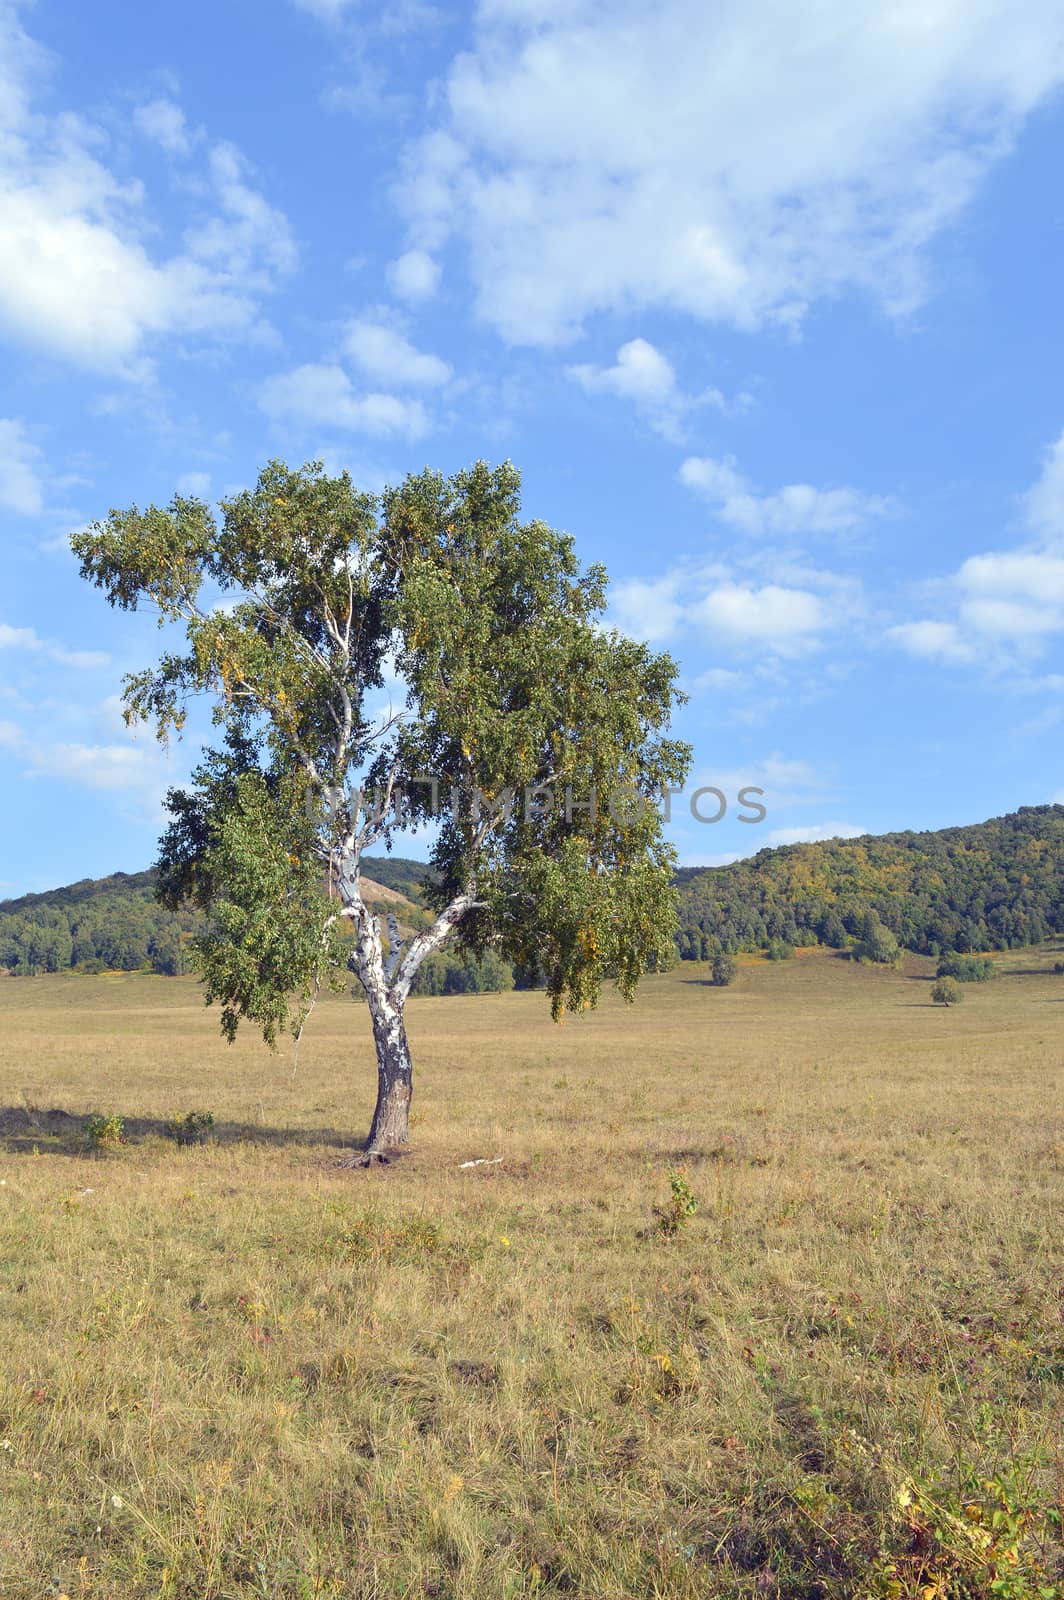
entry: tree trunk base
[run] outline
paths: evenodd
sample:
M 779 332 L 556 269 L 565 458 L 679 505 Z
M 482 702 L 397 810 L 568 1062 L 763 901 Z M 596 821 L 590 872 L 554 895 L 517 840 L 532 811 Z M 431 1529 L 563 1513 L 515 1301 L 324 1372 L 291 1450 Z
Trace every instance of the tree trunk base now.
M 342 1170 L 365 1170 L 375 1166 L 391 1164 L 410 1151 L 396 1148 L 391 1150 L 379 1149 L 368 1149 L 361 1151 L 354 1151 L 339 1160 L 337 1166 Z

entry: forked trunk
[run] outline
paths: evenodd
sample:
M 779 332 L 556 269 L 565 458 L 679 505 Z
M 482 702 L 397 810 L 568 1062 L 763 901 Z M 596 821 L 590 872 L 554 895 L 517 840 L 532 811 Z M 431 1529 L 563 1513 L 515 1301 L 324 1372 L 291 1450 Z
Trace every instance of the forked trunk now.
M 368 1142 L 364 1154 L 367 1159 L 386 1159 L 388 1153 L 406 1144 L 409 1138 L 409 1111 L 412 1092 L 412 1065 L 405 1029 L 402 1006 L 391 999 L 371 1005 L 374 1037 L 378 1068 L 378 1095 Z

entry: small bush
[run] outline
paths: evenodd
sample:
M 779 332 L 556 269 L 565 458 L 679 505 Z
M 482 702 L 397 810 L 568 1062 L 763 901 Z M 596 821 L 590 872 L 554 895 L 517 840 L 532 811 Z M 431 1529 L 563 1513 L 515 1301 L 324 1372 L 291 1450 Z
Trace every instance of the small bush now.
M 1064 975 L 1064 961 L 1058 961 L 1054 963 L 1053 972 L 1057 975 Z
M 101 1150 L 117 1148 L 124 1143 L 124 1120 L 119 1114 L 104 1115 L 94 1114 L 88 1118 L 85 1128 L 85 1137 L 91 1150 Z
M 165 1133 L 182 1146 L 190 1146 L 204 1143 L 214 1125 L 213 1113 L 190 1111 L 182 1117 L 169 1120 L 165 1126 Z
M 963 994 L 957 983 L 951 977 L 942 977 L 932 985 L 931 998 L 934 1003 L 946 1006 L 962 1002 Z
M 711 981 L 714 986 L 726 986 L 731 984 L 737 975 L 738 965 L 733 956 L 725 953 L 717 953 L 713 959 L 711 973 Z
M 669 1172 L 670 1200 L 663 1206 L 655 1206 L 654 1210 L 661 1231 L 668 1237 L 673 1237 L 681 1228 L 686 1226 L 690 1219 L 697 1212 L 697 1201 L 683 1172 L 674 1170 Z
M 961 983 L 989 981 L 994 975 L 994 967 L 990 958 L 966 955 L 950 952 L 942 957 L 938 964 L 936 976 L 940 978 L 947 977 L 952 978 Z
M 768 941 L 765 954 L 769 961 L 780 961 L 792 958 L 796 952 L 793 945 L 780 938 L 773 938 Z

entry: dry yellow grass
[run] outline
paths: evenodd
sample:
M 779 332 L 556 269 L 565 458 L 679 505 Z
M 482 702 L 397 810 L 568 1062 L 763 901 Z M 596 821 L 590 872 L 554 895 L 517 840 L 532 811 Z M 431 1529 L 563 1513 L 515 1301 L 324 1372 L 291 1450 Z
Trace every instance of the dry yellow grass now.
M 248 1035 L 227 1049 L 192 982 L 131 977 L 0 981 L 0 1179 L 0 1600 L 67 1594 L 93 1600 L 439 1596 L 693 1597 L 739 1595 L 1026 1600 L 1060 1593 L 1064 1372 L 1064 982 L 1037 953 L 1000 959 L 1003 974 L 947 1013 L 928 1004 L 928 962 L 881 974 L 817 954 L 783 964 L 745 964 L 733 988 L 713 989 L 694 965 L 646 983 L 633 1011 L 607 999 L 597 1014 L 553 1028 L 540 994 L 412 1001 L 408 1021 L 418 1069 L 412 1153 L 387 1170 L 341 1172 L 335 1157 L 366 1130 L 374 1089 L 367 1016 L 348 1000 L 323 1000 L 304 1041 L 297 1074 Z M 75 1115 L 122 1115 L 130 1142 L 113 1152 L 87 1154 Z M 671 1240 L 653 1212 L 669 1202 L 669 1173 L 681 1172 L 700 1206 Z M 194 1109 L 214 1112 L 215 1138 L 178 1150 L 162 1123 Z

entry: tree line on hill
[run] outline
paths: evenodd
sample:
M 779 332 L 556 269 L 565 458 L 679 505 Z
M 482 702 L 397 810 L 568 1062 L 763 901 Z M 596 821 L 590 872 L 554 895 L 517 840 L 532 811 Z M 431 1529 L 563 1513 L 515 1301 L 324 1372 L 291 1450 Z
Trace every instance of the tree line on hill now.
M 151 871 L 134 874 L 122 873 L 0 903 L 0 970 L 19 977 L 70 971 L 93 974 L 105 971 L 140 971 L 175 977 L 193 969 L 190 944 L 205 919 L 191 907 L 173 913 L 156 900 L 156 874 Z M 413 994 L 447 995 L 494 992 L 515 987 L 514 971 L 490 951 L 476 959 L 457 951 L 444 951 L 428 959 L 419 971 Z M 425 863 L 398 858 L 367 858 L 367 876 L 416 903 L 398 908 L 401 921 L 418 926 L 432 919 L 416 905 L 428 871 Z
M 716 953 L 767 949 L 774 945 L 822 945 L 881 959 L 860 947 L 886 930 L 885 951 L 890 945 L 929 955 L 1015 948 L 1038 943 L 1064 930 L 1064 805 L 1021 808 L 1018 812 L 980 824 L 921 833 L 907 832 L 779 847 L 720 868 L 682 870 L 676 875 L 681 898 L 678 943 L 681 959 L 711 960 Z
M 100 880 L 83 880 L 71 886 L 0 903 L 0 968 L 18 977 L 72 970 L 91 973 L 107 970 L 143 970 L 171 976 L 188 971 L 188 940 L 202 919 L 191 909 L 173 914 L 155 899 L 155 873 L 144 872 L 135 874 L 118 873 Z
M 711 961 L 717 956 L 759 950 L 781 960 L 796 946 L 825 945 L 867 960 L 889 964 L 902 948 L 934 956 L 1023 947 L 1064 931 L 1064 805 L 1031 807 L 985 823 L 924 833 L 910 832 L 778 847 L 724 867 L 683 869 L 677 874 L 678 904 L 677 952 L 681 959 Z M 169 911 L 156 901 L 154 873 L 121 874 L 0 903 L 0 969 L 18 976 L 61 971 L 140 970 L 175 976 L 191 969 L 189 946 L 203 919 L 195 910 Z M 476 960 L 452 951 L 435 956 L 422 968 L 414 993 L 457 994 L 534 987 L 542 980 L 536 972 L 515 972 L 490 951 Z M 420 926 L 429 866 L 393 855 L 365 859 L 367 877 L 407 897 L 399 918 Z

